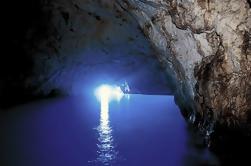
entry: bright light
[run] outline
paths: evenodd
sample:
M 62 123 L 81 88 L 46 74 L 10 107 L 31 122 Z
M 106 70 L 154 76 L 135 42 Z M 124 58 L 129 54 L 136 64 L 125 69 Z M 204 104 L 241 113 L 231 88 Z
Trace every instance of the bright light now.
M 120 87 L 118 86 L 114 86 L 103 84 L 105 85 L 102 85 L 95 90 L 95 94 L 97 98 L 101 101 L 107 100 L 108 101 L 115 100 L 120 101 L 121 99 L 124 95 L 124 94 Z
M 113 142 L 112 131 L 112 129 L 110 125 L 109 116 L 109 103 L 113 100 L 115 100 L 120 101 L 124 96 L 129 99 L 129 94 L 127 94 L 130 90 L 128 85 L 126 81 L 125 84 L 121 85 L 122 86 L 110 85 L 104 84 L 98 87 L 95 91 L 95 95 L 99 101 L 100 103 L 100 124 L 97 129 L 99 134 L 99 138 L 98 139 L 99 143 L 97 144 L 98 148 L 98 152 L 99 154 L 97 160 L 97 162 L 101 162 L 103 166 L 104 165 L 111 165 L 112 162 L 113 164 L 113 160 L 115 160 L 118 153 L 115 149 L 115 146 Z M 122 91 L 121 87 L 123 88 L 124 92 Z M 123 93 L 125 92 L 126 94 Z
M 111 164 L 116 157 L 117 156 L 117 152 L 115 149 L 114 143 L 113 142 L 112 129 L 110 125 L 109 116 L 109 102 L 114 99 L 118 101 L 122 98 L 124 94 L 122 90 L 117 86 L 106 85 L 102 85 L 96 89 L 95 92 L 96 97 L 99 99 L 100 103 L 100 124 L 97 129 L 99 134 L 98 142 L 97 147 L 98 145 L 98 153 L 97 162 L 101 162 L 103 166 L 104 165 Z
M 112 129 L 110 125 L 109 116 L 109 103 L 113 100 L 120 101 L 124 96 L 129 99 L 129 94 L 127 94 L 130 90 L 128 85 L 126 81 L 125 84 L 121 85 L 122 86 L 110 85 L 104 84 L 98 87 L 95 91 L 95 95 L 99 101 L 100 103 L 100 124 L 97 129 L 99 134 L 99 138 L 98 139 L 99 143 L 97 144 L 98 148 L 98 154 L 97 162 L 101 162 L 103 166 L 104 165 L 111 165 L 116 158 L 118 154 L 118 153 L 115 148 L 115 146 L 113 142 Z M 122 91 L 121 87 L 123 88 L 124 92 Z M 123 93 L 125 92 L 126 94 Z

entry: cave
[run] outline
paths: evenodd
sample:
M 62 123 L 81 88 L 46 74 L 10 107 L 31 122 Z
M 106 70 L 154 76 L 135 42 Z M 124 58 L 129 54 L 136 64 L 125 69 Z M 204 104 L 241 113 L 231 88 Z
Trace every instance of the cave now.
M 32 0 L 20 1 L 14 0 L 3 3 L 6 10 L 3 19 L 3 48 L 0 63 L 0 165 L 7 166 L 23 165 L 28 166 L 86 165 L 95 166 L 139 166 L 169 165 L 180 166 L 221 165 L 247 165 L 251 163 L 249 157 L 251 146 L 251 19 L 250 0 L 230 0 L 226 1 L 208 0 L 46 0 Z

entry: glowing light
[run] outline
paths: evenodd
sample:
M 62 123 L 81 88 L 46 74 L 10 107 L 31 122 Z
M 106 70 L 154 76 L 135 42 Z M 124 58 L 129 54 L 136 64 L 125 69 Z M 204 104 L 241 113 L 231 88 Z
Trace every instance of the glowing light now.
M 109 104 L 110 100 L 114 99 L 119 100 L 123 97 L 124 94 L 120 88 L 116 86 L 102 85 L 95 91 L 95 93 L 97 97 L 100 101 L 100 123 L 97 129 L 99 134 L 98 142 L 97 147 L 98 145 L 98 154 L 97 161 L 96 161 L 98 165 L 112 165 L 112 163 L 116 158 L 118 153 L 115 149 L 114 143 L 113 142 L 112 129 L 110 125 L 109 116 Z
M 100 86 L 95 90 L 95 95 L 99 101 L 100 103 L 100 123 L 97 129 L 99 134 L 98 142 L 97 147 L 98 145 L 98 156 L 96 161 L 95 161 L 97 165 L 111 165 L 118 155 L 118 153 L 115 149 L 115 146 L 113 140 L 112 131 L 112 127 L 110 126 L 109 115 L 109 103 L 113 100 L 120 101 L 124 96 L 129 99 L 129 94 L 124 94 L 120 86 L 110 85 L 104 84 Z M 129 89 L 128 85 L 124 87 L 122 87 L 125 92 L 129 92 Z
M 120 101 L 121 99 L 124 95 L 124 94 L 120 87 L 118 86 L 114 86 L 103 84 L 105 85 L 102 85 L 96 89 L 95 94 L 97 98 L 101 101 L 108 100 L 108 101 L 115 100 Z

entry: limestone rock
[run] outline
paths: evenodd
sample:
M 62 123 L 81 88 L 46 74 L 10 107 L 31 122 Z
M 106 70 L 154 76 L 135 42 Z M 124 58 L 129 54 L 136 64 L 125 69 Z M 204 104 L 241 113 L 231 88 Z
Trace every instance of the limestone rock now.
M 120 5 L 134 15 L 144 31 L 146 36 L 151 40 L 153 44 L 159 51 L 158 58 L 166 68 L 166 71 L 171 75 L 170 77 L 176 86 L 176 98 L 182 109 L 184 114 L 194 121 L 197 120 L 192 117 L 199 117 L 199 126 L 207 132 L 210 132 L 211 126 L 216 123 L 224 125 L 247 126 L 250 124 L 251 102 L 251 17 L 250 1 L 244 0 L 182 0 L 119 0 Z

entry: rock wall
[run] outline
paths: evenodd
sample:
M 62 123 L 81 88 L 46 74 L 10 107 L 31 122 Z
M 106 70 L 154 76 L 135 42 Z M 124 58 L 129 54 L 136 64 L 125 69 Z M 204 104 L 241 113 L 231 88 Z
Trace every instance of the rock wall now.
M 155 52 L 150 43 L 145 37 L 137 22 L 128 12 L 123 10 L 115 1 L 107 0 L 30 0 L 23 2 L 16 0 L 4 2 L 8 4 L 3 5 L 11 11 L 5 18 L 6 26 L 4 31 L 5 55 L 1 57 L 0 64 L 0 71 L 1 75 L 0 84 L 0 106 L 5 104 L 7 100 L 11 102 L 25 99 L 30 100 L 36 97 L 51 95 L 80 95 L 86 93 L 93 93 L 94 88 L 99 85 L 104 83 L 115 84 L 122 84 L 126 80 L 129 84 L 133 93 L 170 93 L 165 81 L 165 74 L 155 56 Z
M 158 58 L 166 69 L 176 88 L 175 92 L 177 101 L 183 111 L 183 114 L 193 122 L 199 121 L 198 125 L 208 136 L 212 131 L 214 124 L 241 126 L 244 127 L 250 126 L 251 100 L 251 16 L 250 1 L 244 0 L 142 0 L 118 0 L 121 6 L 132 14 L 137 19 L 145 34 L 150 40 L 159 52 Z
M 26 2 L 20 2 L 16 0 L 14 8 L 11 1 L 3 6 L 11 8 L 9 16 L 5 18 L 6 25 L 4 31 L 5 50 L 6 54 L 0 61 L 1 65 L 0 98 L 6 98 L 6 93 L 12 98 L 18 94 L 35 92 L 48 94 L 54 89 L 59 89 L 71 93 L 78 93 L 81 87 L 85 86 L 98 75 L 106 79 L 105 73 L 111 72 L 116 81 L 124 77 L 136 79 L 142 75 L 142 71 L 150 71 L 138 80 L 148 81 L 150 72 L 153 78 L 160 71 L 153 61 L 152 55 L 156 54 L 167 74 L 169 82 L 169 86 L 173 88 L 176 96 L 176 100 L 180 107 L 184 116 L 199 126 L 204 131 L 210 133 L 215 123 L 226 125 L 245 125 L 250 124 L 251 110 L 251 35 L 251 18 L 250 1 L 244 0 L 131 0 L 55 0 L 51 1 L 45 0 L 30 0 Z M 159 52 L 155 53 L 142 34 L 141 29 Z M 141 30 L 137 28 L 139 23 Z M 138 81 L 139 87 L 142 81 Z M 117 76 L 114 69 L 116 68 Z

